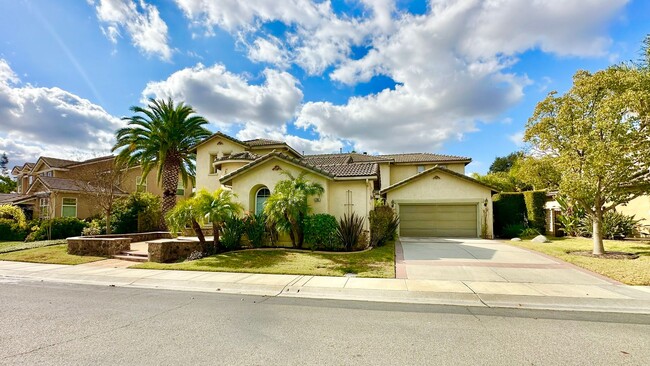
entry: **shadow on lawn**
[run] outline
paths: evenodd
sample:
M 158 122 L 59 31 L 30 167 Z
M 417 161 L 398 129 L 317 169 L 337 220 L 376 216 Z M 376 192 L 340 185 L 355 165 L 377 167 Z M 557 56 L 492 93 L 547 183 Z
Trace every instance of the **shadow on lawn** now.
M 199 263 L 195 263 L 200 266 L 219 268 L 225 267 L 230 268 L 261 268 L 273 266 L 289 260 L 290 252 L 283 251 L 277 250 L 279 251 L 247 251 L 222 254 L 203 258 Z

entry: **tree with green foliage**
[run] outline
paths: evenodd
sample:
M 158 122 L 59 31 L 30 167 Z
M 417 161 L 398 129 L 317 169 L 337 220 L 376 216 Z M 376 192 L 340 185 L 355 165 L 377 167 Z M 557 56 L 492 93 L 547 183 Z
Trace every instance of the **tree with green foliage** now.
M 508 173 L 519 159 L 523 158 L 523 152 L 519 151 L 508 154 L 507 156 L 500 157 L 496 157 L 494 161 L 489 168 L 488 173 L 496 173 L 500 172 L 504 173 Z
M 269 221 L 273 224 L 277 225 L 277 229 L 289 233 L 294 248 L 302 248 L 304 241 L 304 233 L 303 222 L 310 209 L 308 202 L 308 198 L 312 196 L 318 196 L 324 193 L 324 189 L 321 184 L 305 179 L 307 172 L 302 172 L 297 176 L 293 176 L 290 172 L 282 171 L 280 172 L 288 178 L 278 182 L 274 188 L 273 192 L 267 200 L 265 204 L 264 211 Z
M 203 253 L 207 253 L 208 249 L 206 243 L 199 221 L 203 219 L 203 213 L 198 208 L 196 201 L 192 198 L 179 202 L 166 216 L 167 223 L 168 227 L 172 233 L 182 232 L 188 224 L 190 225 L 198 238 L 202 248 Z
M 10 177 L 6 176 L 0 176 L 0 193 L 10 193 L 15 191 L 17 187 L 17 182 Z
M 534 157 L 530 156 L 525 156 L 517 161 L 512 168 L 509 174 L 522 183 L 530 186 L 534 190 L 556 190 L 559 186 L 561 178 L 561 172 L 557 170 L 554 160 L 551 156 Z
M 517 192 L 531 189 L 530 185 L 521 181 L 511 174 L 511 172 L 498 172 L 494 173 L 490 173 L 483 175 L 476 173 L 472 173 L 471 177 L 485 184 L 493 187 L 497 189 L 502 192 Z
M 583 208 L 593 223 L 593 255 L 604 255 L 602 224 L 604 214 L 639 196 L 650 193 L 650 117 L 650 73 L 648 69 L 632 65 L 618 65 L 594 73 L 579 71 L 575 74 L 572 88 L 563 95 L 553 92 L 540 102 L 528 122 L 524 140 L 529 143 L 540 153 L 551 157 L 556 169 L 562 173 L 559 183 L 559 192 Z
M 185 185 L 195 176 L 195 155 L 192 151 L 193 147 L 204 139 L 210 136 L 210 132 L 204 127 L 208 123 L 206 119 L 197 115 L 192 107 L 181 102 L 175 105 L 171 98 L 166 101 L 150 99 L 147 107 L 132 106 L 130 110 L 137 114 L 129 118 L 124 116 L 123 120 L 128 121 L 128 126 L 117 131 L 116 136 L 117 141 L 112 150 L 119 150 L 118 159 L 130 165 L 142 165 L 142 176 L 146 177 L 152 170 L 157 169 L 157 175 L 158 183 L 162 181 L 163 195 L 162 210 L 165 215 L 176 205 L 176 193 L 180 177 Z M 166 226 L 163 218 L 161 225 Z
M 237 215 L 242 212 L 243 208 L 239 203 L 235 201 L 236 196 L 229 190 L 221 188 L 212 193 L 205 190 L 199 190 L 192 199 L 195 203 L 199 212 L 202 214 L 205 220 L 212 223 L 213 231 L 213 251 L 217 253 L 220 249 L 220 235 L 225 221 L 230 218 Z

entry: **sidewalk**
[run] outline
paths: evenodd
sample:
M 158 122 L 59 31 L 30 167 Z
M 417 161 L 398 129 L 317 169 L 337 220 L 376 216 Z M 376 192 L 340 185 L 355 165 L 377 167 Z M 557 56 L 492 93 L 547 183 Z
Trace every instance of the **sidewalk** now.
M 613 284 L 585 285 L 465 281 L 390 279 L 284 275 L 133 269 L 126 268 L 134 263 L 111 259 L 75 266 L 0 261 L 0 281 L 10 281 L 14 279 L 21 279 L 94 285 L 191 291 L 268 296 L 427 304 L 579 311 L 616 312 L 650 314 L 650 287 L 630 286 Z

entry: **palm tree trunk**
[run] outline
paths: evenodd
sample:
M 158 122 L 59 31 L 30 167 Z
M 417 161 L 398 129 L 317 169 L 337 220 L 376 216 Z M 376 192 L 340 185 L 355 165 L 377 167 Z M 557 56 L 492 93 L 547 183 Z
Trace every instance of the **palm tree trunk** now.
M 160 221 L 161 229 L 166 230 L 167 226 L 165 220 L 166 215 L 176 204 L 176 193 L 178 186 L 180 166 L 180 159 L 175 155 L 169 155 L 163 163 L 162 186 L 163 190 L 162 201 L 162 213 Z
M 213 222 L 213 241 L 214 249 L 215 253 L 218 253 L 220 248 L 220 237 L 219 239 L 220 233 L 220 225 L 215 222 Z

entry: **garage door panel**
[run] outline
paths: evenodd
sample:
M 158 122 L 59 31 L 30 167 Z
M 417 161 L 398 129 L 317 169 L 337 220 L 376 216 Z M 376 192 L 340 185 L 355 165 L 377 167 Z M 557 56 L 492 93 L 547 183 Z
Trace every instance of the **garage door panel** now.
M 421 237 L 432 236 L 471 237 L 477 237 L 477 208 L 476 204 L 438 204 L 406 205 L 400 205 L 400 236 L 407 236 Z

